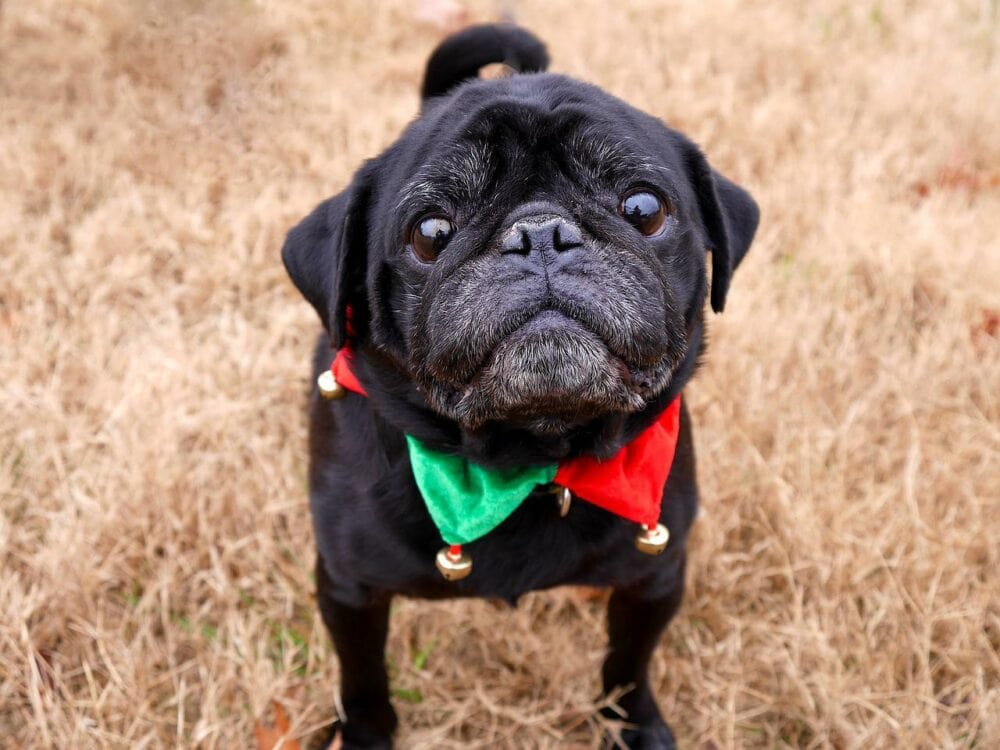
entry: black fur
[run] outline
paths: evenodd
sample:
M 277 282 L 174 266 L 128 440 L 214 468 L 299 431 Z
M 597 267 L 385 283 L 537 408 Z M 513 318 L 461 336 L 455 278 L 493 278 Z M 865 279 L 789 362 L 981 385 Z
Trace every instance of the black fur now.
M 433 566 L 441 542 L 411 476 L 404 434 L 486 466 L 509 467 L 548 463 L 584 454 L 609 457 L 651 423 L 689 381 L 703 352 L 708 251 L 712 253 L 711 304 L 717 312 L 723 309 L 732 274 L 749 248 L 759 219 L 756 205 L 747 193 L 713 170 L 689 139 L 598 89 L 565 77 L 541 73 L 491 81 L 470 80 L 482 64 L 505 61 L 524 71 L 544 69 L 548 58 L 539 40 L 514 27 L 476 27 L 445 41 L 428 62 L 423 112 L 384 153 L 363 165 L 346 191 L 322 204 L 289 234 L 282 253 L 288 272 L 327 328 L 315 352 L 313 375 L 320 373 L 347 339 L 347 309 L 353 310 L 354 369 L 371 396 L 323 402 L 314 391 L 310 409 L 310 496 L 318 549 L 317 585 L 320 607 L 342 663 L 343 747 L 388 747 L 395 727 L 383 657 L 390 598 L 396 594 L 425 597 L 488 596 L 515 601 L 524 592 L 570 583 L 614 587 L 609 610 L 609 654 L 603 670 L 605 690 L 633 686 L 621 703 L 633 728 L 623 735 L 628 747 L 672 747 L 673 741 L 645 678 L 649 655 L 682 600 L 685 541 L 698 504 L 689 413 L 683 408 L 678 448 L 664 492 L 662 519 L 672 534 L 663 556 L 646 557 L 633 548 L 636 526 L 581 501 L 561 520 L 550 495 L 542 487 L 494 532 L 467 546 L 475 561 L 474 574 L 459 583 L 445 583 Z M 637 186 L 660 194 L 671 208 L 662 234 L 645 238 L 616 211 L 621 196 Z M 435 263 L 422 262 L 406 247 L 411 226 L 429 212 L 450 216 L 457 230 Z
M 421 90 L 422 99 L 427 99 L 445 94 L 460 83 L 477 77 L 480 69 L 486 65 L 494 63 L 503 63 L 520 73 L 539 72 L 547 70 L 549 59 L 545 47 L 537 38 L 524 30 L 510 25 L 482 25 L 470 27 L 446 39 L 433 53 L 428 61 Z

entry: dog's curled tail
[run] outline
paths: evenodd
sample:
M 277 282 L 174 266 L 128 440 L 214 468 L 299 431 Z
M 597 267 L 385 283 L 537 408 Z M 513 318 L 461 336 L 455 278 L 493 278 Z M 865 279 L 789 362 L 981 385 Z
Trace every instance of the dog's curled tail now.
M 421 94 L 423 100 L 444 94 L 463 81 L 476 77 L 483 66 L 494 63 L 504 63 L 520 73 L 545 71 L 550 60 L 544 44 L 530 32 L 510 24 L 487 24 L 469 27 L 446 38 L 433 52 L 427 62 Z

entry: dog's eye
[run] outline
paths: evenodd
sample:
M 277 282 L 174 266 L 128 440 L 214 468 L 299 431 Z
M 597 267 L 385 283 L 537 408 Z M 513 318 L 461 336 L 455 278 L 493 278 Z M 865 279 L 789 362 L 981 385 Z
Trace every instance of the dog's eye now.
M 619 212 L 625 220 L 631 224 L 645 236 L 651 236 L 656 234 L 661 230 L 665 223 L 668 210 L 663 200 L 655 194 L 647 190 L 638 189 L 626 194 L 622 199 L 619 208 Z
M 434 261 L 450 240 L 454 232 L 454 225 L 447 217 L 430 215 L 423 218 L 414 225 L 410 233 L 410 246 L 415 255 L 424 262 L 430 262 Z

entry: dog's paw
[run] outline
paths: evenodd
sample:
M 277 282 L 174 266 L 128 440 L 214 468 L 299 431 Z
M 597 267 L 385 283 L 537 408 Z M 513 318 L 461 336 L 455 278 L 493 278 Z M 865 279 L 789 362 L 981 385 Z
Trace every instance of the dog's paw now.
M 617 732 L 607 731 L 603 745 L 604 750 L 676 750 L 677 745 L 670 729 L 663 720 L 658 720 L 648 724 L 632 727 L 626 727 Z
M 378 736 L 349 724 L 345 724 L 338 720 L 331 726 L 329 733 L 326 735 L 325 742 L 319 746 L 324 750 L 391 750 L 393 745 L 391 737 Z

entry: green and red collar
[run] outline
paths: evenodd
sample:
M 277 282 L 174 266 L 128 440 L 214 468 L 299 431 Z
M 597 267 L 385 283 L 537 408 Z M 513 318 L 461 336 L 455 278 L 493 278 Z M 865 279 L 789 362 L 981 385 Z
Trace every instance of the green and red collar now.
M 659 521 L 663 491 L 675 453 L 680 427 L 680 398 L 679 394 L 652 424 L 609 459 L 601 460 L 585 455 L 558 464 L 505 470 L 488 468 L 472 463 L 461 457 L 434 450 L 412 436 L 406 436 L 413 475 L 431 517 L 448 546 L 439 553 L 437 563 L 442 575 L 451 580 L 463 579 L 471 570 L 471 559 L 460 547 L 489 533 L 513 513 L 537 486 L 553 484 L 559 494 L 562 514 L 567 513 L 571 497 L 575 497 L 643 526 L 635 542 L 641 551 L 656 555 L 665 548 L 669 534 Z M 318 383 L 321 394 L 328 399 L 340 398 L 348 391 L 368 396 L 350 365 L 352 350 L 346 347 L 337 352 L 329 370 L 320 375 Z

